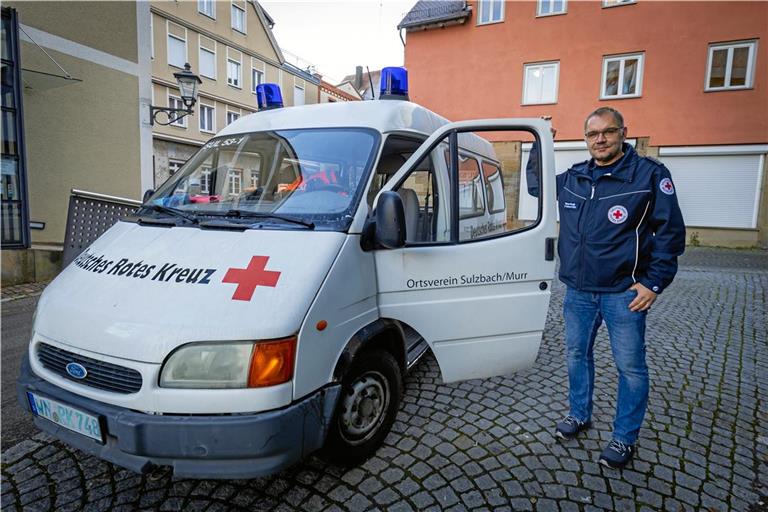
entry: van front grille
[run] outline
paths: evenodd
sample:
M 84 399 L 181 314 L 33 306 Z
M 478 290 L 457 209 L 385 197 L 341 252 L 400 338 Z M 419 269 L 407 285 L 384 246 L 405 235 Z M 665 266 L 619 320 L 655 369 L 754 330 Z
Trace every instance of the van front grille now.
M 80 355 L 43 343 L 39 343 L 37 351 L 38 360 L 46 369 L 70 380 L 84 385 L 112 392 L 126 394 L 138 392 L 142 385 L 142 376 L 138 371 Z M 77 363 L 83 366 L 87 371 L 85 378 L 81 379 L 74 378 L 67 372 L 66 368 L 69 363 Z

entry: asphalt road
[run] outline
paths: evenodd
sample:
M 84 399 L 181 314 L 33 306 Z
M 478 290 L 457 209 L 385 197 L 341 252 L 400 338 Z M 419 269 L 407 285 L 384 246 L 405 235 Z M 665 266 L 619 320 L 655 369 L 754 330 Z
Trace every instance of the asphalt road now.
M 21 410 L 16 398 L 16 383 L 22 358 L 26 351 L 32 328 L 32 318 L 38 297 L 29 297 L 2 303 L 2 344 L 0 344 L 1 372 L 2 387 L 1 392 L 1 402 L 0 425 L 2 436 L 2 451 L 29 437 L 38 431 L 33 425 L 30 415 Z

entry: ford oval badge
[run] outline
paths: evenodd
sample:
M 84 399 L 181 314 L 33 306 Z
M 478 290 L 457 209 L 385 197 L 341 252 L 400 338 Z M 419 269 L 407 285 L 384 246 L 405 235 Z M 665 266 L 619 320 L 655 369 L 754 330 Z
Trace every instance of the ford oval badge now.
M 75 362 L 71 362 L 66 365 L 66 370 L 69 375 L 74 378 L 82 380 L 87 376 L 87 371 L 84 366 Z

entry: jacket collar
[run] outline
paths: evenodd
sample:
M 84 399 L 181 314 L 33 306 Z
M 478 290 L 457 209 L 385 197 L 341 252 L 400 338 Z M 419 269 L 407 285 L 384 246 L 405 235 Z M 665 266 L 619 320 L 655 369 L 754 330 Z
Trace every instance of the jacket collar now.
M 624 154 L 619 161 L 616 167 L 610 175 L 613 178 L 626 182 L 632 182 L 635 171 L 637 166 L 638 156 L 635 150 L 632 146 L 625 142 L 622 147 Z M 573 167 L 573 171 L 578 174 L 591 176 L 591 172 L 596 166 L 594 159 L 593 158 L 581 165 Z

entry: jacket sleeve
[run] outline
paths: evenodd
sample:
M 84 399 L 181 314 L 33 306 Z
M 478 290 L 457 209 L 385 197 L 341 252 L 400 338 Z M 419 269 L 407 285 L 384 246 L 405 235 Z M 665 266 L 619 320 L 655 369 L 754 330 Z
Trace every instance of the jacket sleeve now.
M 677 259 L 685 250 L 686 235 L 684 222 L 677 198 L 677 192 L 668 169 L 662 165 L 657 166 L 651 183 L 653 187 L 653 202 L 648 221 L 651 233 L 650 255 L 649 264 L 644 274 L 638 279 L 640 283 L 656 293 L 661 293 L 672 281 L 678 269 Z
M 528 193 L 532 196 L 538 198 L 539 196 L 539 181 L 541 174 L 541 157 L 538 144 L 538 141 L 533 141 L 526 167 L 526 181 Z M 563 185 L 565 174 L 561 173 L 556 175 L 556 196 L 559 197 L 561 189 Z

